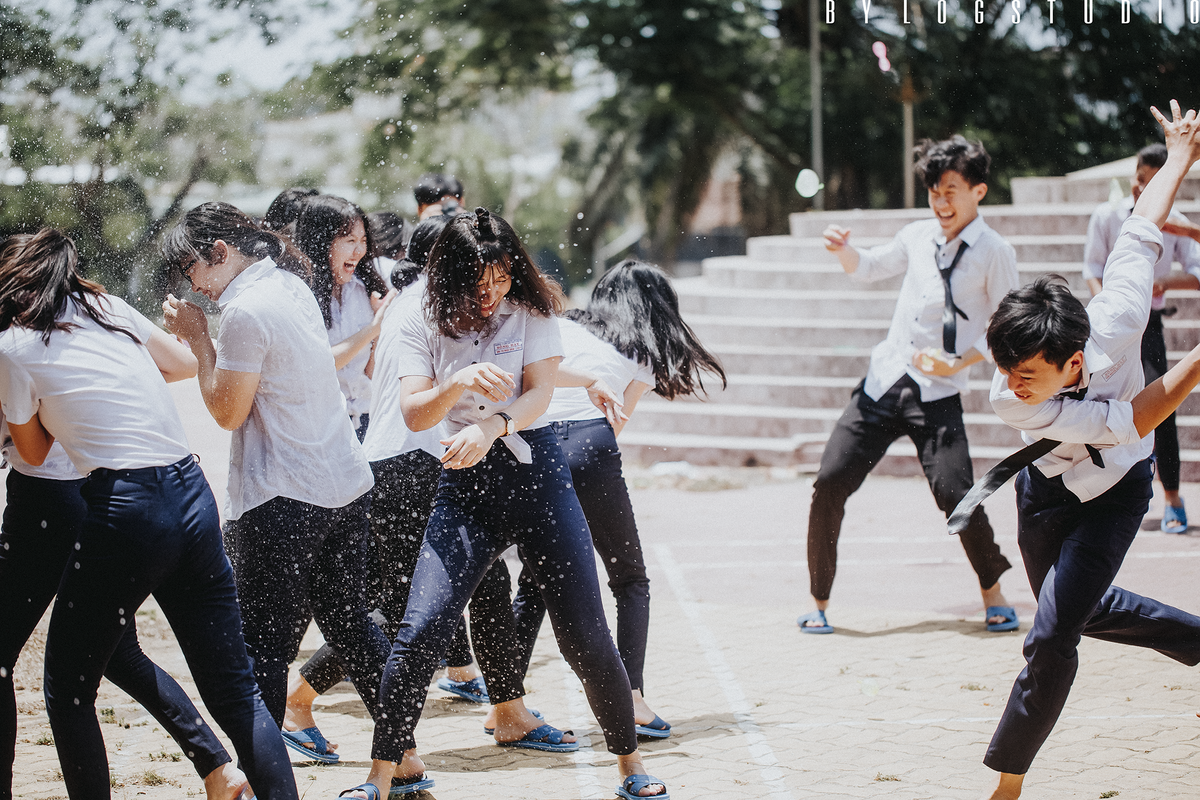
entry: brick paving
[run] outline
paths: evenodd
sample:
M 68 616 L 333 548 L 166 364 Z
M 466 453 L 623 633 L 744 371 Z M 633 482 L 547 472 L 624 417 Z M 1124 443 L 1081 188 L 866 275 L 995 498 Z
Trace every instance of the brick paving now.
M 980 762 L 1021 661 L 1022 634 L 986 634 L 974 578 L 957 542 L 948 537 L 927 488 L 920 479 L 870 478 L 848 505 L 839 572 L 829 613 L 836 635 L 801 635 L 794 617 L 811 609 L 804 563 L 804 532 L 810 486 L 804 476 L 723 470 L 674 480 L 635 473 L 633 495 L 652 579 L 653 613 L 646 692 L 653 706 L 675 726 L 671 739 L 643 744 L 647 767 L 668 783 L 674 798 L 979 798 L 992 776 Z M 1154 652 L 1084 640 L 1078 679 L 1062 718 L 1025 782 L 1027 798 L 1200 798 L 1200 675 Z M 546 626 L 527 681 L 528 705 L 541 709 L 551 723 L 576 729 L 585 746 L 574 756 L 514 752 L 494 746 L 480 729 L 484 710 L 433 689 L 418 734 L 418 745 L 437 787 L 424 798 L 608 798 L 617 774 L 577 681 L 559 656 Z M 103 725 L 118 798 L 204 796 L 201 784 L 177 749 L 140 708 L 105 683 L 98 706 L 113 709 L 112 721 Z M 1181 537 L 1157 533 L 1158 500 L 1117 582 L 1193 611 L 1200 610 L 1200 529 Z M 366 777 L 371 720 L 347 683 L 318 701 L 318 724 L 339 743 L 345 763 L 331 768 L 297 762 L 296 775 L 302 798 L 329 798 Z M 40 701 L 40 631 L 17 667 L 20 709 L 16 796 L 46 800 L 65 796 L 55 756 Z M 193 441 L 215 486 L 223 486 L 226 442 L 183 385 L 177 392 Z M 181 656 L 160 614 L 150 603 L 139 612 L 139 629 L 148 652 L 192 690 Z M 1012 490 L 1006 487 L 987 506 L 1007 556 L 1017 563 Z M 1027 629 L 1035 605 L 1018 563 L 1002 580 Z M 1200 484 L 1182 488 L 1193 514 L 1200 515 Z M 302 658 L 318 646 L 319 634 L 310 630 Z

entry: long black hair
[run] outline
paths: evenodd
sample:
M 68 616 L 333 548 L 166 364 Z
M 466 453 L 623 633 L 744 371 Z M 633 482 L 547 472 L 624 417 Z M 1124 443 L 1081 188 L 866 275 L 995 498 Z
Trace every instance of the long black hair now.
M 726 375 L 718 359 L 703 347 L 696 335 L 680 315 L 678 297 L 665 273 L 656 267 L 634 259 L 627 259 L 606 273 L 595 286 L 586 310 L 571 310 L 565 315 L 580 324 L 599 338 L 611 344 L 627 358 L 652 366 L 656 381 L 655 392 L 667 399 L 704 391 L 701 372 L 707 371 L 721 378 L 723 388 L 728 385 Z
M 398 262 L 391 275 L 392 286 L 399 291 L 415 282 L 419 274 L 425 269 L 430 251 L 442 231 L 453 217 L 444 215 L 437 215 L 423 220 L 417 225 L 410 238 L 404 259 Z
M 263 227 L 237 208 L 225 202 L 208 202 L 194 208 L 164 235 L 160 250 L 165 262 L 181 274 L 185 265 L 196 259 L 210 260 L 213 247 L 219 239 L 248 257 L 260 260 L 269 257 L 280 268 L 297 275 L 307 283 L 311 280 L 312 267 L 307 257 L 285 238 Z
M 363 281 L 369 293 L 387 294 L 388 288 L 372 262 L 373 240 L 363 212 L 357 205 L 343 198 L 329 195 L 318 195 L 305 202 L 296 221 L 295 243 L 306 254 L 314 266 L 311 284 L 327 328 L 332 326 L 331 306 L 334 282 L 329 258 L 334 239 L 349 234 L 356 220 L 362 222 L 366 239 L 366 254 L 356 265 L 354 274 Z
M 48 345 L 52 331 L 71 331 L 77 326 L 62 320 L 68 301 L 73 300 L 81 311 L 106 330 L 126 335 L 135 342 L 139 341 L 132 332 L 110 321 L 101 306 L 105 301 L 104 287 L 80 276 L 80 256 L 73 240 L 63 232 L 52 228 L 44 228 L 33 234 L 19 234 L 8 237 L 0 247 L 0 332 L 15 324 L 41 333 L 43 342 Z
M 498 267 L 511 276 L 512 286 L 507 296 L 508 300 L 544 317 L 561 314 L 565 298 L 560 287 L 537 268 L 508 222 L 480 207 L 471 215 L 463 214 L 454 218 L 439 235 L 429 255 L 427 267 L 428 281 L 426 296 L 426 310 L 429 320 L 441 335 L 458 338 L 479 322 L 477 285 L 490 267 Z

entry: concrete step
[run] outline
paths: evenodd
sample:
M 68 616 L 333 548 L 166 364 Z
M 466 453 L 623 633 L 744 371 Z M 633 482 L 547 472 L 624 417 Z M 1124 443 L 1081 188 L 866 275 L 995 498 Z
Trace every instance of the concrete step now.
M 691 314 L 686 320 L 706 346 L 730 344 L 758 344 L 776 347 L 828 347 L 832 346 L 871 347 L 885 338 L 891 318 L 863 319 L 807 319 L 788 316 L 769 317 L 765 316 L 756 317 Z
M 727 372 L 780 375 L 817 374 L 833 377 L 853 377 L 861 379 L 868 369 L 871 350 L 871 346 L 793 347 L 730 343 L 715 344 L 705 342 L 706 347 L 720 359 Z
M 1085 232 L 1090 216 L 1096 208 L 1096 203 L 1073 204 L 985 205 L 980 207 L 980 213 L 988 225 L 1004 236 L 1019 234 L 1044 234 L 1053 235 Z M 801 237 L 819 237 L 829 224 L 851 229 L 857 235 L 890 237 L 911 222 L 932 217 L 932 211 L 926 206 L 909 210 L 897 209 L 886 210 L 862 209 L 834 211 L 793 213 L 789 218 L 790 235 Z
M 1071 234 L 1039 235 L 1014 234 L 1004 237 L 1014 248 L 1018 262 L 1063 262 L 1082 261 L 1086 239 L 1085 232 Z M 766 236 L 749 239 L 747 243 L 747 256 L 755 260 L 812 263 L 836 262 L 836 257 L 824 247 L 822 239 L 813 237 L 803 238 L 792 236 Z M 892 241 L 887 237 L 852 237 L 851 243 L 860 250 Z

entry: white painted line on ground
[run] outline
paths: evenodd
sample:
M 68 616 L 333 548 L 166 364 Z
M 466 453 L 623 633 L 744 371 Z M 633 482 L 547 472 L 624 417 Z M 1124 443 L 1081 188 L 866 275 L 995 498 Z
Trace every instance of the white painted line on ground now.
M 603 786 L 594 763 L 596 754 L 591 744 L 590 736 L 581 732 L 591 727 L 592 717 L 586 701 L 586 695 L 581 692 L 581 684 L 567 662 L 560 656 L 559 661 L 561 668 L 570 722 L 568 727 L 577 732 L 576 737 L 580 744 L 580 749 L 571 755 L 575 764 L 575 776 L 582 800 L 597 800 L 613 796 L 612 789 Z
M 749 753 L 760 768 L 760 774 L 772 797 L 778 800 L 795 800 L 783 779 L 783 772 L 767 738 L 751 714 L 752 707 L 741 688 L 733 671 L 724 657 L 717 639 L 705 624 L 703 615 L 687 584 L 681 569 L 674 559 L 669 546 L 654 545 L 655 555 L 672 591 L 689 623 L 709 665 L 746 740 Z
M 931 718 L 900 720 L 841 720 L 825 722 L 799 723 L 780 723 L 778 727 L 787 729 L 804 730 L 833 727 L 867 728 L 885 726 L 923 726 L 935 724 L 973 724 L 986 722 L 995 723 L 1000 720 L 1000 716 L 983 717 Z M 1059 717 L 1060 721 L 1103 721 L 1126 720 L 1179 719 L 1194 719 L 1196 714 L 1190 713 L 1173 714 L 1090 715 L 1066 715 Z

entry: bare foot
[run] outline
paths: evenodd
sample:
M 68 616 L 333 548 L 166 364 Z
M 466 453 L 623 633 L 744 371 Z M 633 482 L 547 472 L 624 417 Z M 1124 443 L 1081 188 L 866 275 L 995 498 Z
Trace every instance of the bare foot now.
M 632 693 L 634 709 L 635 723 L 639 725 L 648 725 L 654 721 L 658 715 L 649 706 L 643 697 L 640 690 L 634 689 Z
M 996 606 L 1011 606 L 1004 596 L 1001 590 L 999 580 L 993 586 L 986 589 L 981 590 L 983 600 L 985 608 Z M 987 618 L 986 624 L 996 624 L 1005 622 L 1006 618 L 1002 616 L 992 616 Z
M 617 756 L 618 768 L 620 773 L 622 784 L 627 777 L 638 774 L 649 774 L 643 763 L 639 752 L 635 751 L 631 755 Z M 667 793 L 667 787 L 662 783 L 652 783 L 643 788 L 638 792 L 639 796 L 650 797 Z
M 296 673 L 289 681 L 283 726 L 285 731 L 298 731 L 318 726 L 312 713 L 312 705 L 316 698 L 320 696 L 300 674 Z M 332 753 L 336 751 L 338 746 L 335 742 L 327 741 L 327 752 Z M 311 750 L 316 748 L 306 744 Z
M 425 766 L 422 760 L 418 755 L 416 749 L 405 751 L 401 762 L 396 767 L 393 774 L 394 778 L 398 779 L 403 783 L 408 783 L 423 775 L 425 771 Z
M 457 682 L 467 682 L 483 676 L 473 661 L 472 663 L 461 667 L 455 667 L 451 666 L 447 667 L 447 677 L 451 680 Z
M 1000 773 L 997 788 L 990 794 L 986 796 L 987 800 L 1016 800 L 1020 797 L 1024 776 L 1006 773 Z
M 209 773 L 204 779 L 206 796 L 207 800 L 241 800 L 245 791 L 245 797 L 254 797 L 250 790 L 246 775 L 231 762 L 227 762 Z
M 533 716 L 524 705 L 523 697 L 517 699 L 494 705 L 488 715 L 485 727 L 494 728 L 494 737 L 497 742 L 510 742 L 517 741 L 536 728 L 547 723 Z M 576 741 L 576 736 L 564 731 L 562 742 L 571 743 Z

